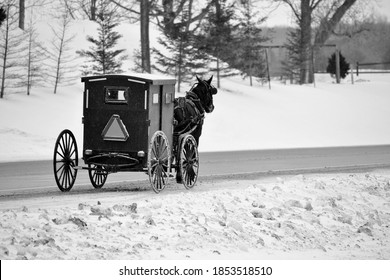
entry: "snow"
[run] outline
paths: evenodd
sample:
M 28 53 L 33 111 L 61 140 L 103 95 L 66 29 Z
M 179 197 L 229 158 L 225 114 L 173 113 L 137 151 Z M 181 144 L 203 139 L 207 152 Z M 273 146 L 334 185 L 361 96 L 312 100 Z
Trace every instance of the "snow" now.
M 199 151 L 214 151 L 314 147 L 375 145 L 390 144 L 390 106 L 390 95 L 388 91 L 390 84 L 390 76 L 386 74 L 365 74 L 363 79 L 357 80 L 354 85 L 345 80 L 343 84 L 336 84 L 326 75 L 318 75 L 316 86 L 285 85 L 273 80 L 271 90 L 266 86 L 256 85 L 252 87 L 239 77 L 222 79 L 222 86 L 214 97 L 215 111 L 206 116 Z M 55 142 L 58 135 L 65 128 L 70 129 L 76 137 L 80 150 L 82 146 L 83 129 L 82 122 L 82 100 L 83 84 L 79 81 L 76 85 L 69 87 L 62 87 L 57 94 L 52 94 L 49 88 L 35 89 L 31 96 L 16 94 L 6 96 L 0 103 L 0 161 L 4 162 L 21 160 L 42 159 L 51 159 Z
M 390 259 L 390 170 L 367 173 L 288 176 L 253 180 L 200 182 L 192 192 L 172 186 L 159 195 L 155 195 L 150 191 L 126 192 L 112 192 L 53 196 L 35 199 L 31 198 L 2 202 L 0 209 L 0 259 L 184 259 L 350 259 Z
M 239 77 L 223 78 L 218 94 L 214 96 L 215 111 L 206 117 L 199 151 L 215 151 L 339 146 L 373 145 L 390 143 L 390 100 L 388 92 L 390 81 L 390 74 L 365 74 L 355 77 L 355 83 L 351 85 L 350 76 L 340 84 L 335 84 L 333 79 L 327 74 L 317 74 L 316 79 L 316 88 L 312 85 L 289 85 L 273 79 L 270 91 L 267 84 L 262 85 L 256 81 L 253 87 L 248 86 L 250 82 Z M 82 148 L 83 129 L 81 121 L 82 117 L 82 99 L 83 85 L 78 78 L 73 86 L 60 87 L 57 94 L 52 94 L 53 88 L 33 88 L 30 96 L 19 94 L 6 94 L 4 99 L 0 100 L 0 162 L 25 160 L 51 159 L 56 138 L 63 129 L 68 128 L 75 134 L 79 148 Z M 139 48 L 139 25 L 122 23 L 116 30 L 124 36 L 119 41 L 118 48 L 125 48 L 129 59 L 124 61 L 123 69 L 127 72 L 132 72 L 134 50 Z M 87 49 L 89 46 L 85 38 L 89 35 L 96 36 L 97 23 L 78 20 L 72 22 L 69 35 L 76 35 L 71 47 L 73 53 L 81 49 Z M 51 43 L 51 32 L 45 20 L 38 22 L 41 42 Z M 159 34 L 155 26 L 151 26 L 151 47 L 158 47 L 157 39 Z M 183 92 L 175 94 L 183 95 L 185 91 L 190 89 L 191 85 L 182 85 Z M 81 65 L 81 59 L 75 60 Z
M 117 192 L 113 190 L 15 198 L 11 200 L 1 198 L 0 211 L 0 259 L 17 259 L 390 259 L 390 170 L 378 170 L 368 173 L 322 174 L 262 178 L 251 180 L 224 180 L 199 182 L 194 190 L 187 191 L 174 184 L 157 196 L 149 188 L 145 190 Z M 352 85 L 349 78 L 338 85 L 327 75 L 316 75 L 316 85 L 291 85 L 272 80 L 272 89 L 257 83 L 252 87 L 239 77 L 223 78 L 218 94 L 214 97 L 215 111 L 206 117 L 199 151 L 212 151 L 389 144 L 390 140 L 390 76 L 386 74 L 365 74 L 356 78 Z M 51 160 L 57 135 L 66 127 L 75 134 L 80 150 L 82 146 L 82 99 L 83 85 L 78 80 L 73 86 L 61 87 L 56 95 L 50 88 L 34 88 L 31 95 L 9 94 L 0 100 L 0 162 L 27 160 Z M 91 26 L 73 27 L 78 31 L 77 48 L 86 47 L 81 38 L 90 33 Z M 138 46 L 138 40 L 128 34 L 121 43 L 129 47 L 128 55 Z M 124 30 L 134 32 L 136 25 L 120 26 Z

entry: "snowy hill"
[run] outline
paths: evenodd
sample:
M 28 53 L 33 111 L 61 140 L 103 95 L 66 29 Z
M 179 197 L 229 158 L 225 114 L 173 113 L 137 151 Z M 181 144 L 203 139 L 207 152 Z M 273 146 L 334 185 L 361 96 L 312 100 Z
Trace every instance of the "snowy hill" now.
M 200 151 L 209 151 L 306 147 L 390 144 L 390 95 L 388 91 L 390 84 L 390 75 L 384 74 L 368 75 L 364 75 L 353 85 L 345 81 L 342 85 L 334 84 L 327 75 L 317 76 L 317 84 L 315 88 L 311 85 L 286 85 L 273 81 L 271 90 L 266 86 L 257 85 L 251 87 L 239 77 L 222 80 L 221 88 L 214 98 L 215 112 L 206 116 L 203 133 L 200 142 Z M 83 86 L 80 81 L 76 86 L 60 88 L 59 93 L 55 95 L 47 88 L 33 89 L 32 96 L 18 95 L 11 95 L 0 101 L 0 162 L 51 158 L 55 141 L 60 131 L 66 128 L 71 129 L 76 136 L 79 148 L 82 147 L 83 128 L 81 123 L 82 113 L 82 98 Z

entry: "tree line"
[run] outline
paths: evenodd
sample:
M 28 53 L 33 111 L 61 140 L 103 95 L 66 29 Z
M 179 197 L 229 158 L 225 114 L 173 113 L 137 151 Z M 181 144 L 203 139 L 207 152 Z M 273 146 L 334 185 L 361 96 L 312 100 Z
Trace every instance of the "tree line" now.
M 29 95 L 32 87 L 39 85 L 52 85 L 55 94 L 59 85 L 67 84 L 74 80 L 75 76 L 74 71 L 74 56 L 70 45 L 75 35 L 69 33 L 69 27 L 71 23 L 71 19 L 65 9 L 61 6 L 47 0 L 26 0 L 24 6 L 28 20 L 25 23 L 23 17 L 21 30 L 20 14 L 20 0 L 5 0 L 0 3 L 3 16 L 3 20 L 0 27 L 0 80 L 1 85 L 0 92 L 0 97 L 3 98 L 6 91 L 16 90 L 19 92 L 24 89 L 27 95 Z M 36 24 L 36 16 L 47 10 L 52 11 L 51 20 L 49 26 L 51 38 L 50 43 L 46 45 L 39 39 Z

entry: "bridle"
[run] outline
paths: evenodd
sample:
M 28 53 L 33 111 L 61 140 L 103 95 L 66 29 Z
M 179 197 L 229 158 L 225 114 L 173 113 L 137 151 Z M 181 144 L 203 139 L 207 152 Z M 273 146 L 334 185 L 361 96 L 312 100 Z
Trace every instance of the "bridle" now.
M 199 81 L 205 86 L 208 93 L 208 94 L 213 95 L 215 95 L 217 93 L 217 89 L 212 85 L 208 84 L 206 81 L 202 80 Z M 198 82 L 194 84 L 191 88 L 189 92 L 193 92 L 193 90 L 198 84 L 199 86 L 199 82 Z

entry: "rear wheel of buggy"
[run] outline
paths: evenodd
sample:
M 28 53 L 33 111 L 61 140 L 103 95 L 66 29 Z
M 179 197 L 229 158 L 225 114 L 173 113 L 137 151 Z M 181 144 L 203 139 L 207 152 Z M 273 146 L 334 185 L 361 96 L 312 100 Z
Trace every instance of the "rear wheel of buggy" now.
M 56 141 L 54 150 L 53 163 L 54 175 L 56 183 L 59 189 L 64 192 L 69 191 L 73 186 L 76 179 L 77 173 L 76 165 L 78 167 L 78 153 L 77 144 L 74 136 L 71 131 L 66 129 L 60 133 Z
M 102 165 L 89 164 L 88 169 L 89 177 L 92 184 L 94 188 L 102 188 L 104 185 L 106 181 L 108 174 L 108 173 Z
M 179 153 L 179 166 L 182 178 L 182 182 L 185 188 L 189 189 L 193 187 L 197 181 L 199 168 L 199 158 L 196 140 L 192 135 L 188 134 L 182 139 L 180 148 Z
M 156 131 L 152 137 L 150 143 L 148 151 L 147 160 L 147 164 L 148 170 L 149 180 L 154 191 L 158 193 L 164 189 L 168 183 L 169 179 L 169 174 L 171 167 L 171 149 L 169 145 L 168 140 L 165 134 L 161 131 Z

